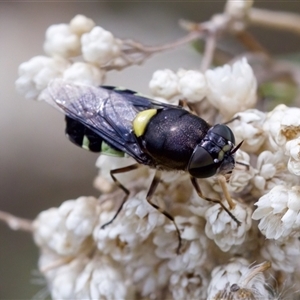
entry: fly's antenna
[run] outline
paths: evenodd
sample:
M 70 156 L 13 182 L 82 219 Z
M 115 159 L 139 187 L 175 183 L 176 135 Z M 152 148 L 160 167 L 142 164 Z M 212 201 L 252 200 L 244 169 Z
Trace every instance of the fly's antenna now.
M 234 148 L 233 149 L 230 154 L 232 155 L 233 154 L 241 147 L 244 141 L 242 141 Z M 249 164 L 237 161 L 235 163 L 246 167 L 248 171 L 250 169 L 250 165 Z
M 249 164 L 237 161 L 235 163 L 243 166 L 246 167 L 247 171 L 249 171 L 250 167 L 250 165 Z
M 235 148 L 234 147 L 230 153 L 231 155 L 235 153 L 242 145 L 244 141 L 241 141 Z

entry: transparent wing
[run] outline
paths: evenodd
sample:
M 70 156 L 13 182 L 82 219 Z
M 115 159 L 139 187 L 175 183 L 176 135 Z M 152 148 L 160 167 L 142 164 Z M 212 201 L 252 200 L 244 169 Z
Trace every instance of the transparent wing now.
M 59 107 L 64 111 L 66 115 L 78 121 L 89 128 L 103 138 L 109 144 L 133 157 L 139 162 L 145 164 L 150 164 L 149 158 L 141 149 L 132 130 L 132 123 L 139 109 L 134 106 L 132 102 L 127 100 L 125 96 L 108 89 L 97 87 L 76 84 L 67 82 L 60 79 L 56 79 L 51 81 L 48 87 L 48 91 L 50 96 Z M 146 100 L 144 109 L 151 107 L 151 100 Z M 142 105 L 139 100 L 139 105 L 144 106 Z

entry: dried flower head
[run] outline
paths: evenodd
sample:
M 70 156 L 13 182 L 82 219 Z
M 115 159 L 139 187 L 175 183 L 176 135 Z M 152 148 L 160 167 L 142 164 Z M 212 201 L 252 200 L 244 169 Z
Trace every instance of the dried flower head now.
M 261 232 L 269 239 L 273 239 L 283 241 L 292 236 L 299 235 L 300 225 L 300 203 L 299 199 L 300 195 L 300 186 L 295 186 L 291 187 L 280 185 L 274 187 L 272 190 L 260 198 L 256 204 L 258 208 L 253 212 L 252 218 L 260 221 L 258 226 Z
M 114 38 L 111 32 L 107 31 L 101 27 L 95 26 L 91 31 L 82 35 L 81 39 L 82 49 L 82 53 L 83 57 L 87 62 L 94 63 L 97 65 L 102 66 L 108 63 L 113 59 L 119 56 L 120 52 L 120 41 Z
M 44 49 L 45 53 L 52 57 L 59 56 L 67 58 L 79 55 L 81 51 L 80 46 L 80 36 L 79 36 L 71 31 L 70 25 L 66 24 L 60 24 L 56 25 L 53 25 L 48 28 L 46 32 L 46 39 L 44 45 Z
M 205 77 L 201 72 L 193 70 L 189 70 L 185 71 L 181 69 L 179 73 L 178 71 L 179 78 L 178 85 L 178 89 L 183 98 L 187 99 L 190 102 L 195 103 L 193 102 L 198 102 L 204 99 L 204 98 L 207 94 L 207 86 Z
M 266 280 L 261 272 L 270 267 L 270 263 L 264 263 L 251 268 L 248 261 L 242 258 L 232 258 L 228 264 L 217 267 L 212 271 L 212 279 L 208 288 L 208 294 L 207 299 L 211 300 L 232 299 L 272 299 L 268 289 Z
M 174 96 L 178 93 L 178 78 L 176 74 L 172 71 L 168 69 L 164 69 L 166 70 L 159 70 L 155 71 L 149 84 L 149 87 L 153 95 L 167 99 L 169 99 Z
M 257 83 L 251 67 L 245 58 L 236 62 L 231 66 L 227 65 L 206 71 L 205 75 L 207 82 L 208 92 L 207 97 L 210 103 L 217 108 L 220 109 L 220 113 L 228 120 L 235 114 L 237 113 L 253 107 L 256 103 L 257 99 L 256 95 Z

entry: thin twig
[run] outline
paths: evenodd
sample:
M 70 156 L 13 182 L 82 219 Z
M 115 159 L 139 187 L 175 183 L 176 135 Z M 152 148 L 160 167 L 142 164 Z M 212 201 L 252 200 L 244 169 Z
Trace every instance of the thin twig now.
M 177 47 L 191 42 L 202 37 L 204 33 L 200 31 L 192 31 L 185 36 L 171 43 L 163 44 L 165 45 L 153 46 L 146 46 L 142 44 L 132 40 L 124 40 L 125 43 L 140 51 L 148 53 L 152 53 L 161 52 L 166 50 L 173 49 Z
M 300 35 L 300 15 L 298 14 L 287 12 L 277 12 L 264 9 L 255 8 L 251 8 L 249 12 L 249 23 L 253 25 L 257 25 L 272 28 L 281 30 L 285 30 L 293 32 Z
M 210 66 L 212 62 L 216 47 L 216 42 L 217 38 L 215 34 L 211 33 L 207 38 L 206 40 L 205 47 L 200 69 L 203 72 L 205 72 Z
M 12 230 L 19 230 L 31 232 L 33 231 L 32 221 L 27 219 L 20 218 L 6 212 L 0 211 L 0 221 L 2 221 L 8 225 Z

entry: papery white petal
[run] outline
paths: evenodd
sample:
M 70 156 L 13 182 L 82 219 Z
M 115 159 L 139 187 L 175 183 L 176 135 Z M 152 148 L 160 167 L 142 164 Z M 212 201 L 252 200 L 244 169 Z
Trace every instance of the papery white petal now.
M 55 25 L 52 25 L 47 29 L 46 34 L 46 39 L 44 45 L 44 50 L 46 54 L 53 57 L 58 56 L 66 58 L 76 56 L 80 54 L 80 37 L 76 34 L 72 32 L 70 26 L 67 24 L 59 24 Z
M 83 84 L 90 85 L 98 86 L 102 84 L 104 75 L 105 75 L 104 71 L 94 65 L 82 62 L 75 62 L 75 63 L 65 70 L 62 77 L 67 81 Z
M 172 71 L 168 69 L 164 69 L 166 70 L 158 70 L 154 72 L 151 80 L 149 84 L 149 87 L 151 91 L 154 96 L 162 97 L 166 99 L 169 99 L 177 94 L 178 94 L 178 78 L 176 74 Z
M 26 62 L 22 63 L 19 67 L 18 71 L 19 77 L 15 83 L 16 88 L 19 93 L 24 95 L 26 99 L 43 100 L 45 99 L 39 99 L 40 93 L 46 88 L 51 80 L 55 78 L 61 77 L 65 69 L 69 67 L 70 63 L 69 61 L 63 58 L 59 57 L 52 58 L 44 56 L 36 56 Z
M 108 63 L 113 59 L 119 56 L 121 49 L 120 41 L 114 38 L 111 32 L 107 31 L 101 27 L 95 26 L 90 32 L 83 34 L 81 38 L 82 50 L 83 57 L 87 62 L 94 63 L 100 66 L 104 65 Z
M 185 72 L 181 72 L 181 75 L 179 76 L 178 87 L 179 93 L 186 99 L 191 103 L 195 103 L 200 101 L 206 96 L 207 92 L 207 86 L 205 77 L 201 72 L 192 70 L 189 70 Z
M 95 25 L 94 21 L 91 19 L 86 17 L 86 16 L 78 14 L 70 21 L 70 30 L 74 33 L 78 35 L 82 35 L 84 33 L 90 32 Z
M 208 91 L 207 98 L 213 106 L 215 106 L 225 118 L 230 119 L 234 114 L 253 107 L 257 100 L 256 94 L 257 84 L 256 79 L 250 66 L 245 58 L 236 62 L 231 66 L 227 65 L 206 71 L 205 76 L 207 81 Z

